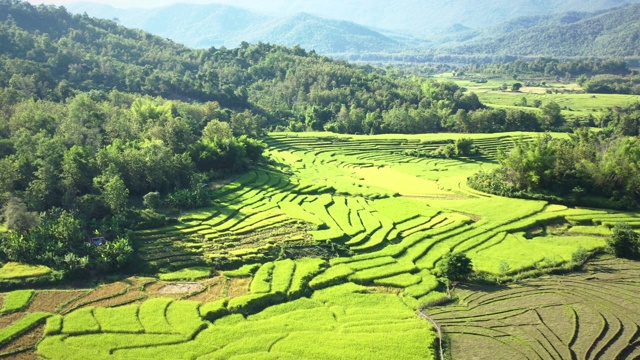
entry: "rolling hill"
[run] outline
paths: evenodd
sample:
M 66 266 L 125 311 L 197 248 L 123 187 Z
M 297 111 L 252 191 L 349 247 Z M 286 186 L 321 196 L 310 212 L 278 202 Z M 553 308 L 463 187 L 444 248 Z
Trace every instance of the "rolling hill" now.
M 460 54 L 526 56 L 583 57 L 640 57 L 640 4 L 633 4 L 604 12 L 591 14 L 577 13 L 568 13 L 551 17 L 539 17 L 518 19 L 486 32 L 475 39 L 460 46 L 449 48 L 441 51 L 447 53 Z
M 230 48 L 238 47 L 243 41 L 252 43 L 265 42 L 289 46 L 299 45 L 304 48 L 326 54 L 357 52 L 374 52 L 395 50 L 401 46 L 398 42 L 368 28 L 351 22 L 325 19 L 305 13 L 300 13 L 285 17 L 273 17 L 231 6 L 215 4 L 207 5 L 179 4 L 153 9 L 117 9 L 106 5 L 90 3 L 80 3 L 67 6 L 69 10 L 75 13 L 86 13 L 92 16 L 109 19 L 117 19 L 119 23 L 128 27 L 138 28 L 195 48 L 219 47 L 224 46 Z
M 429 54 L 463 56 L 551 56 L 564 57 L 587 56 L 637 56 L 635 34 L 639 22 L 638 7 L 629 5 L 630 1 L 614 0 L 598 1 L 518 0 L 507 2 L 503 0 L 484 1 L 481 6 L 468 0 L 422 2 L 415 0 L 406 0 L 390 3 L 377 0 L 372 2 L 355 1 L 345 2 L 330 0 L 321 4 L 303 1 L 289 2 L 278 1 L 262 4 L 246 0 L 239 0 L 230 5 L 218 4 L 197 5 L 191 4 L 176 4 L 164 7 L 148 9 L 137 8 L 121 9 L 94 3 L 77 3 L 68 6 L 69 11 L 114 20 L 127 27 L 138 28 L 195 48 L 221 47 L 234 48 L 245 42 L 253 43 L 266 42 L 288 46 L 299 45 L 305 49 L 332 56 L 351 58 L 373 53 L 375 57 L 403 53 L 424 54 L 421 59 L 429 59 Z

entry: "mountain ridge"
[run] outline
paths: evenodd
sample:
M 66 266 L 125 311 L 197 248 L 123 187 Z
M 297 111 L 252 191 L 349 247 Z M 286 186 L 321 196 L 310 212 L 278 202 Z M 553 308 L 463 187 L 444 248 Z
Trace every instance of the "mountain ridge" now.
M 268 16 L 233 6 L 217 4 L 208 5 L 178 4 L 152 9 L 119 9 L 109 6 L 86 3 L 77 3 L 67 7 L 71 12 L 111 19 L 117 18 L 118 22 L 128 27 L 141 29 L 195 48 L 220 47 L 237 47 L 243 42 L 270 42 L 281 45 L 290 46 L 299 45 L 305 49 L 317 51 L 326 54 L 363 51 L 374 52 L 400 47 L 400 43 L 369 28 L 347 21 L 326 19 L 304 12 L 281 18 Z

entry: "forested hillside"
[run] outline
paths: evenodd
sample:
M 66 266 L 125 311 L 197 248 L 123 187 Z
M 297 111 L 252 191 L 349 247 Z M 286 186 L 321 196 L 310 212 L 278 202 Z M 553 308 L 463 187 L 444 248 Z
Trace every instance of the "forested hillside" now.
M 636 39 L 640 6 L 618 1 L 582 2 L 549 0 L 540 2 L 522 0 L 508 3 L 498 0 L 480 5 L 465 0 L 422 3 L 407 0 L 400 2 L 371 5 L 337 3 L 330 7 L 319 8 L 312 4 L 293 3 L 288 6 L 276 3 L 267 10 L 252 3 L 254 11 L 236 7 L 242 4 L 174 5 L 150 9 L 135 8 L 119 9 L 104 5 L 87 3 L 72 4 L 68 7 L 74 12 L 116 20 L 125 26 L 141 29 L 195 48 L 204 48 L 209 46 L 235 48 L 243 42 L 253 43 L 266 42 L 288 46 L 300 45 L 305 50 L 357 61 L 461 62 L 465 63 L 514 61 L 519 57 L 551 56 L 564 58 L 581 57 L 638 57 Z
M 43 6 L 37 8 L 16 1 L 3 1 L 5 20 L 1 25 L 4 50 L 0 65 L 4 70 L 0 85 L 12 90 L 5 95 L 17 94 L 27 98 L 61 101 L 74 96 L 77 91 L 118 91 L 164 97 L 170 99 L 205 102 L 216 101 L 223 107 L 241 111 L 248 110 L 266 119 L 265 126 L 297 130 L 326 128 L 334 131 L 350 133 L 371 133 L 398 132 L 411 133 L 453 130 L 468 132 L 523 129 L 532 130 L 562 126 L 562 119 L 555 113 L 547 118 L 516 110 L 511 112 L 486 110 L 475 95 L 456 85 L 400 76 L 370 67 L 360 67 L 307 52 L 299 47 L 287 48 L 259 43 L 255 45 L 244 43 L 237 49 L 219 49 L 193 50 L 142 32 L 123 28 L 110 21 L 69 14 L 62 9 Z
M 585 57 L 640 57 L 638 34 L 640 34 L 640 5 L 629 5 L 605 12 L 592 17 L 584 14 L 569 13 L 559 17 L 543 18 L 521 18 L 506 24 L 505 29 L 501 31 L 499 26 L 493 31 L 485 32 L 484 38 L 452 49 L 442 50 L 447 53 L 460 54 L 526 56 Z

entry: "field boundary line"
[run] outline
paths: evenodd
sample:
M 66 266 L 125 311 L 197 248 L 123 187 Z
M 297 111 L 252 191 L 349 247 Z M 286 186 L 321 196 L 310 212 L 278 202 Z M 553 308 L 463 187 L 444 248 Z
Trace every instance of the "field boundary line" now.
M 417 312 L 419 316 L 433 324 L 436 329 L 438 334 L 439 346 L 440 360 L 444 360 L 445 359 L 444 355 L 443 346 L 443 334 L 442 330 L 440 326 L 431 316 L 426 313 L 425 313 L 424 309 L 419 309 Z

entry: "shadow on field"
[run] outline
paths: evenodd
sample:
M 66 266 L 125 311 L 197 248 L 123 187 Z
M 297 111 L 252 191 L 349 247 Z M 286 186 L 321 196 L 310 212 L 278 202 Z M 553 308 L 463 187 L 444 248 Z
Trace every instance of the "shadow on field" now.
M 456 289 L 474 292 L 484 292 L 489 293 L 501 291 L 509 289 L 509 286 L 502 284 L 493 284 L 471 283 L 460 283 L 454 288 Z

